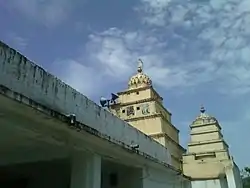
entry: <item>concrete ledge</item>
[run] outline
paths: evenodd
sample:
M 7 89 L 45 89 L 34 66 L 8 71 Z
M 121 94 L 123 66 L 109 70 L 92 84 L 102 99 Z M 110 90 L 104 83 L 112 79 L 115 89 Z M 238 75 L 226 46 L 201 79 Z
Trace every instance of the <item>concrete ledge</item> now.
M 67 130 L 75 130 L 76 134 L 80 134 L 84 132 L 101 139 L 107 141 L 107 142 L 119 147 L 119 146 L 126 151 L 130 153 L 138 155 L 149 161 L 157 164 L 161 166 L 162 169 L 162 167 L 166 167 L 172 172 L 176 172 L 174 173 L 179 174 L 180 172 L 170 165 L 144 153 L 118 140 L 113 140 L 109 135 L 105 135 L 90 127 L 81 123 L 81 122 L 76 121 L 72 124 L 69 117 L 65 115 L 50 109 L 45 106 L 38 103 L 16 92 L 14 92 L 9 89 L 5 87 L 0 85 L 0 96 L 2 95 L 12 100 L 12 102 L 17 102 L 23 105 L 25 105 L 25 107 L 29 107 L 35 111 L 37 111 L 45 115 L 50 116 L 62 122 L 61 126 L 62 130 L 64 129 L 65 125 L 67 125 L 69 129 Z M 44 120 L 44 124 L 47 124 L 46 120 Z M 59 144 L 59 145 L 63 142 L 57 144 Z M 86 133 L 85 136 L 86 138 Z
M 63 115 L 72 114 L 76 114 L 76 120 L 80 123 L 87 126 L 99 134 L 104 135 L 117 144 L 129 146 L 133 143 L 139 144 L 139 151 L 137 152 L 143 153 L 150 158 L 167 164 L 171 164 L 170 157 L 168 150 L 149 137 L 134 128 L 127 123 L 121 120 L 107 111 L 103 109 L 83 95 L 60 80 L 47 72 L 42 68 L 33 63 L 15 50 L 9 47 L 5 44 L 1 42 L 0 45 L 0 68 L 1 72 L 0 77 L 1 92 L 5 94 L 8 90 L 13 92 L 12 98 L 18 97 L 15 94 L 18 94 L 19 100 L 21 96 L 27 98 L 31 102 L 30 106 L 35 103 L 40 105 L 39 108 L 44 107 L 51 109 L 51 112 L 57 113 Z

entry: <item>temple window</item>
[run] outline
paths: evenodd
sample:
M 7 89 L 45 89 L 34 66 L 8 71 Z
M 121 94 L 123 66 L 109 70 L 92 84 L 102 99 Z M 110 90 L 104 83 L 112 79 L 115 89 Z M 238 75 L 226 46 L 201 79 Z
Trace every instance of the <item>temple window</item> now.
M 128 107 L 127 108 L 127 116 L 135 115 L 134 106 L 130 106 Z

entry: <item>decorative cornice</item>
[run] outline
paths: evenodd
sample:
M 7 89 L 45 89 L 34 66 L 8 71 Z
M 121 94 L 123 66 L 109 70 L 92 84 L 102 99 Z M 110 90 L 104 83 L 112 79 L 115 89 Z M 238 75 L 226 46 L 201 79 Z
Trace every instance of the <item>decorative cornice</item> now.
M 123 118 L 125 119 L 123 120 L 128 122 L 141 120 L 154 118 L 158 117 L 162 117 L 162 114 L 158 113 L 154 113 L 156 114 L 152 114 L 136 117 L 131 117 L 133 118 L 127 117 L 129 118 Z
M 226 150 L 218 150 L 216 151 L 204 152 L 190 153 L 186 153 L 182 155 L 184 156 L 190 156 L 201 155 L 213 153 L 227 152 L 229 151 Z
M 219 123 L 217 122 L 211 122 L 213 123 L 199 124 L 192 124 L 189 126 L 192 130 L 192 128 L 201 127 L 212 125 L 216 125 L 219 129 L 220 131 L 221 129 L 221 127 Z
M 212 180 L 216 180 L 220 179 L 225 178 L 225 175 L 221 175 L 221 174 L 217 176 L 206 177 L 202 178 L 191 178 L 191 181 L 201 181 Z
M 190 135 L 198 135 L 205 134 L 218 132 L 221 137 L 223 137 L 223 136 L 220 130 L 213 130 L 209 131 L 205 131 L 199 132 L 190 133 Z
M 155 95 L 156 95 L 158 99 L 163 100 L 163 99 L 157 92 L 153 87 L 154 86 L 145 86 L 147 87 L 143 87 L 131 89 L 123 91 L 117 92 L 118 95 L 127 94 L 133 93 L 138 91 L 142 91 L 147 89 L 151 89 Z
M 116 93 L 119 95 L 127 94 L 134 93 L 135 92 L 144 90 L 152 88 L 152 86 L 145 86 L 147 87 L 133 88 L 135 89 L 126 90 L 118 92 Z
M 212 151 L 214 152 L 209 152 L 201 154 L 202 153 L 197 153 L 196 152 L 195 157 L 204 157 L 209 156 L 216 157 L 216 152 Z
M 110 107 L 114 107 L 114 108 L 118 106 L 120 107 L 132 105 L 137 104 L 148 102 L 154 102 L 155 100 L 155 98 L 151 97 L 150 98 L 139 100 L 131 102 L 123 103 L 121 103 L 111 104 Z
M 149 136 L 153 138 L 157 138 L 164 137 L 171 141 L 172 142 L 182 150 L 183 150 L 183 153 L 186 152 L 186 149 L 182 147 L 179 143 L 175 142 L 167 133 L 158 133 L 156 134 L 150 134 Z
M 203 145 L 216 143 L 223 142 L 227 147 L 228 148 L 229 147 L 227 143 L 226 143 L 224 139 L 215 139 L 217 140 L 212 140 L 200 142 L 193 142 L 188 144 L 188 146 L 190 146 Z

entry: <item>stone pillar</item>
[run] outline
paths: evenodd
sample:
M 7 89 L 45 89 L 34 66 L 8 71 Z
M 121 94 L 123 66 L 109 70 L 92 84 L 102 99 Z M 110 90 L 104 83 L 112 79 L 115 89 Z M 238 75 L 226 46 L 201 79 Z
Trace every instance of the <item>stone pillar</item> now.
M 176 188 L 191 188 L 191 181 L 184 179 L 184 177 L 180 176 L 179 176 L 174 179 L 173 177 L 172 181 L 175 181 L 175 183 L 173 187 Z
M 184 180 L 183 184 L 183 188 L 192 188 L 191 181 L 189 180 Z
M 226 167 L 226 175 L 228 186 L 228 188 L 237 188 L 236 183 L 234 177 L 233 169 L 228 167 L 227 169 Z
M 242 182 L 240 176 L 240 172 L 238 171 L 237 170 L 235 166 L 233 165 L 229 165 L 231 166 L 227 166 L 225 169 L 226 177 L 227 178 L 228 188 L 242 188 Z
M 100 188 L 101 186 L 101 156 L 99 156 L 95 154 L 77 153 L 72 156 L 71 171 L 71 182 L 70 187 L 73 188 Z

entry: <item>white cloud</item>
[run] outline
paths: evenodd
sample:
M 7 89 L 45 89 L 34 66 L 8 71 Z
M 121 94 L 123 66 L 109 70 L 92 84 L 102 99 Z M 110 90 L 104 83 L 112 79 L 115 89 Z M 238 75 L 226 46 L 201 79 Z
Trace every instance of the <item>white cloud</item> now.
M 135 73 L 136 69 L 136 60 L 141 57 L 145 63 L 145 71 L 152 79 L 154 84 L 166 89 L 174 88 L 178 87 L 184 89 L 199 86 L 212 82 L 216 83 L 215 87 L 219 92 L 235 94 L 244 94 L 250 92 L 248 71 L 250 67 L 250 47 L 247 46 L 250 40 L 250 29 L 249 14 L 246 8 L 242 8 L 247 1 L 220 1 L 204 1 L 200 4 L 198 1 L 162 0 L 153 1 L 145 0 L 141 0 L 141 4 L 135 11 L 143 11 L 144 18 L 159 21 L 159 23 L 142 21 L 150 26 L 159 26 L 140 30 L 122 30 L 118 28 L 111 28 L 104 31 L 90 34 L 84 50 L 80 56 L 73 60 L 69 60 L 65 69 L 68 70 L 67 66 L 71 67 L 75 74 L 67 74 L 66 78 L 75 86 L 85 93 L 91 93 L 91 90 L 98 88 L 104 88 L 108 85 L 112 86 L 118 83 L 125 83 L 131 75 Z M 82 86 L 73 83 L 79 83 L 79 78 L 74 75 L 81 75 L 80 80 L 85 79 L 90 80 L 86 86 Z M 231 14 L 233 9 L 236 14 Z M 72 67 L 72 63 L 78 65 Z M 157 19 L 160 15 L 161 19 Z
M 137 11 L 143 16 L 141 21 L 149 27 L 156 28 L 160 31 L 167 33 L 169 42 L 178 35 L 180 41 L 177 41 L 183 45 L 177 45 L 174 42 L 165 53 L 172 51 L 176 51 L 179 53 L 172 53 L 175 60 L 179 59 L 182 65 L 175 64 L 170 72 L 172 74 L 168 80 L 174 80 L 177 86 L 181 86 L 184 82 L 187 86 L 196 85 L 195 89 L 206 87 L 207 83 L 213 82 L 213 88 L 215 93 L 219 91 L 233 99 L 232 97 L 243 100 L 244 94 L 250 93 L 250 78 L 249 74 L 250 68 L 250 48 L 248 44 L 250 43 L 250 11 L 249 0 L 207 0 L 203 1 L 193 0 L 188 1 L 178 0 L 173 0 L 160 8 L 147 2 L 140 0 L 141 4 Z M 243 114 L 232 118 L 235 120 L 229 121 L 227 116 L 221 123 L 224 129 L 226 140 L 230 139 L 232 153 L 241 160 L 238 161 L 241 166 L 246 164 L 249 156 L 241 156 L 240 153 L 244 152 L 244 147 L 238 144 L 245 141 L 229 135 L 235 135 L 235 126 L 239 129 L 237 133 L 243 135 L 242 138 L 245 138 L 249 128 L 246 126 L 249 121 L 249 112 L 242 106 L 238 109 L 236 106 L 233 111 L 242 110 Z M 166 73 L 162 73 L 158 80 L 163 80 Z M 245 100 L 246 108 L 249 101 Z M 169 29 L 173 32 L 168 33 Z M 178 72 L 180 75 L 173 73 Z M 188 141 L 185 137 L 184 141 Z
M 98 92 L 102 90 L 102 92 L 107 84 L 107 82 L 105 82 L 105 78 L 103 74 L 100 74 L 100 69 L 99 71 L 93 67 L 84 65 L 82 61 L 80 60 L 76 60 L 69 59 L 65 60 L 58 60 L 54 62 L 52 67 L 54 74 L 61 78 L 68 84 L 74 88 L 82 92 L 87 96 L 95 96 Z
M 69 84 L 91 98 L 99 97 L 106 92 L 115 91 L 117 86 L 126 87 L 126 83 L 131 75 L 135 74 L 138 57 L 145 62 L 145 72 L 153 79 L 153 84 L 165 90 L 170 89 L 176 89 L 174 93 L 180 92 L 185 93 L 195 91 L 194 95 L 199 101 L 199 88 L 205 88 L 212 89 L 211 93 L 219 91 L 232 97 L 232 94 L 242 100 L 240 95 L 250 93 L 250 46 L 250 9 L 249 0 L 139 0 L 141 4 L 135 9 L 140 16 L 141 23 L 134 29 L 128 29 L 110 28 L 103 31 L 93 32 L 91 25 L 86 30 L 91 31 L 87 42 L 83 44 L 84 48 L 79 56 L 71 59 L 57 60 L 53 65 L 53 72 Z M 8 0 L 2 5 L 24 14 L 30 19 L 48 27 L 55 27 L 68 19 L 77 3 L 64 0 Z M 235 132 L 235 126 L 242 126 L 241 132 L 247 133 L 246 125 L 249 120 L 249 113 L 245 113 L 241 119 L 222 123 L 231 135 Z M 79 33 L 83 31 L 86 26 L 81 18 L 76 18 L 73 29 Z M 13 34 L 11 40 L 24 48 L 27 44 L 27 40 Z M 217 102 L 209 101 L 214 104 L 218 107 Z M 180 121 L 184 120 L 184 116 L 180 116 Z M 238 111 L 234 108 L 230 107 L 232 111 Z M 189 121 L 183 124 L 187 127 Z M 136 19 L 131 21 L 130 23 L 135 23 Z M 237 138 L 234 143 L 238 142 Z
M 59 67 L 64 67 L 68 74 L 62 76 L 72 85 L 83 92 L 89 94 L 95 88 L 103 87 L 108 84 L 114 84 L 128 81 L 129 77 L 136 72 L 137 60 L 140 56 L 145 63 L 145 71 L 152 79 L 154 84 L 167 88 L 178 87 L 183 87 L 195 85 L 210 79 L 211 78 L 206 76 L 210 74 L 205 74 L 198 79 L 194 77 L 195 71 L 198 67 L 202 71 L 209 72 L 213 71 L 215 67 L 211 66 L 206 62 L 197 64 L 193 63 L 185 65 L 174 65 L 165 61 L 168 54 L 161 51 L 162 46 L 164 46 L 164 42 L 160 41 L 157 37 L 154 37 L 147 33 L 141 31 L 133 32 L 124 32 L 116 28 L 112 28 L 101 33 L 91 34 L 82 57 L 78 58 L 78 60 L 70 60 L 65 64 L 63 60 L 64 66 Z M 88 80 L 88 83 L 85 87 L 80 85 L 83 79 Z M 86 68 L 86 64 L 91 65 L 91 68 Z M 95 75 L 95 79 L 91 78 Z M 81 76 L 75 76 L 77 75 L 83 75 Z
M 189 66 L 185 68 L 188 76 L 195 66 L 199 69 L 201 62 L 206 62 L 206 68 L 213 67 L 211 70 L 203 70 L 202 73 L 196 73 L 197 78 L 204 78 L 200 83 L 209 80 L 209 74 L 213 75 L 210 80 L 216 80 L 222 85 L 218 90 L 225 92 L 232 91 L 237 94 L 250 92 L 249 81 L 250 83 L 250 78 L 247 73 L 250 68 L 250 49 L 248 45 L 250 41 L 250 8 L 248 0 L 236 0 L 232 1 L 226 0 L 217 1 L 213 0 L 203 1 L 188 1 L 174 0 L 170 1 L 160 0 L 156 4 L 148 2 L 147 0 L 141 0 L 141 4 L 136 10 L 147 19 L 157 21 L 154 22 L 142 20 L 142 22 L 150 26 L 162 26 L 157 29 L 163 31 L 172 30 L 173 32 L 169 39 L 172 39 L 177 33 L 183 44 L 183 46 L 188 45 L 192 48 L 198 44 L 203 44 L 207 49 L 203 49 L 198 46 L 196 53 L 193 54 L 194 57 L 201 53 L 200 62 L 187 62 L 194 65 L 189 70 Z M 179 54 L 183 60 L 187 59 L 187 54 Z M 176 48 L 172 47 L 173 48 L 181 53 L 183 52 L 180 47 Z M 159 16 L 164 19 L 164 20 L 156 18 Z M 193 83 L 196 81 L 191 79 Z
M 12 46 L 16 46 L 18 50 L 23 50 L 27 47 L 28 43 L 28 40 L 25 38 L 16 34 L 17 33 L 12 32 L 8 32 L 7 36 L 6 37 L 8 41 L 12 44 L 14 45 Z
M 145 63 L 145 71 L 152 79 L 154 84 L 166 89 L 177 87 L 181 88 L 198 86 L 215 80 L 219 86 L 218 90 L 222 92 L 233 92 L 236 94 L 248 92 L 250 88 L 248 88 L 248 82 L 250 78 L 247 73 L 247 69 L 242 65 L 237 65 L 234 63 L 229 63 L 221 65 L 208 59 L 200 59 L 181 63 L 177 61 L 170 62 L 170 59 L 178 59 L 178 56 L 182 56 L 182 54 L 169 52 L 165 48 L 166 43 L 162 42 L 166 39 L 161 39 L 149 33 L 141 31 L 134 32 L 125 32 L 116 28 L 112 28 L 101 33 L 91 34 L 82 57 L 77 60 L 78 64 L 81 64 L 82 68 L 75 66 L 72 67 L 71 62 L 67 65 L 74 69 L 75 74 L 71 73 L 66 76 L 67 78 L 72 84 L 85 93 L 89 93 L 93 89 L 92 85 L 95 87 L 102 88 L 106 85 L 110 85 L 118 83 L 125 83 L 136 70 L 136 61 L 138 57 L 142 58 Z M 90 79 L 88 87 L 88 83 L 83 90 L 82 86 L 76 85 L 73 83 L 78 83 L 79 78 L 74 75 L 83 75 L 84 79 Z M 217 59 L 221 58 L 219 51 L 213 51 L 211 54 Z M 85 67 L 87 64 L 91 65 L 91 70 Z M 233 57 L 229 53 L 228 58 L 229 59 Z M 223 58 L 226 58 L 226 54 L 222 54 Z M 95 75 L 95 79 L 91 78 Z M 68 70 L 66 65 L 66 70 Z
M 9 0 L 8 2 L 7 0 L 5 6 L 11 9 L 11 11 L 15 10 L 19 11 L 25 15 L 30 19 L 32 19 L 41 23 L 48 27 L 52 27 L 56 26 L 66 20 L 69 15 L 70 11 L 72 8 L 73 3 L 69 1 L 65 0 L 25 0 L 19 1 L 13 0 Z
M 138 11 L 144 11 L 148 14 L 143 15 L 141 18 L 141 20 L 145 23 L 147 23 L 159 26 L 164 26 L 166 23 L 167 9 L 167 8 L 169 4 L 172 0 L 153 0 L 155 1 L 147 0 L 141 0 L 143 6 L 136 7 L 135 9 Z

